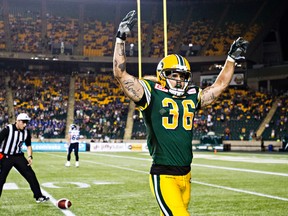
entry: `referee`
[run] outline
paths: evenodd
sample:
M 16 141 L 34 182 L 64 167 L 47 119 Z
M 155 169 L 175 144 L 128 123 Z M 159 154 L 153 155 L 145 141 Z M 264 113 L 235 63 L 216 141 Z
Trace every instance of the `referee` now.
M 49 197 L 44 196 L 41 191 L 39 183 L 33 170 L 31 166 L 33 158 L 32 155 L 31 136 L 30 131 L 26 129 L 26 125 L 30 119 L 26 113 L 20 113 L 17 117 L 16 123 L 7 125 L 0 133 L 0 198 L 2 193 L 3 187 L 7 177 L 12 167 L 15 167 L 18 171 L 28 182 L 33 193 L 37 203 L 45 202 L 49 200 Z M 26 159 L 22 150 L 22 146 L 24 142 L 27 147 L 28 158 Z

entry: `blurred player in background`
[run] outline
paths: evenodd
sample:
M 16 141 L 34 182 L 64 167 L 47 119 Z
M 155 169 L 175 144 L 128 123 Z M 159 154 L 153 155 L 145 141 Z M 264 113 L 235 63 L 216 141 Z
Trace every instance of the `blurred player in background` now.
M 4 184 L 9 173 L 14 166 L 18 172 L 24 177 L 29 184 L 37 203 L 45 202 L 49 200 L 49 197 L 44 196 L 41 191 L 40 186 L 34 171 L 31 166 L 33 161 L 31 141 L 31 136 L 30 131 L 26 129 L 27 124 L 30 118 L 26 113 L 20 113 L 17 117 L 16 123 L 7 125 L 0 133 L 0 197 L 2 192 Z M 22 146 L 24 142 L 27 147 L 27 153 L 28 155 L 27 160 L 22 150 Z
M 70 167 L 71 154 L 74 149 L 75 161 L 75 166 L 78 167 L 79 167 L 79 147 L 80 131 L 77 125 L 75 124 L 71 124 L 69 129 L 68 136 L 68 146 L 67 161 L 65 164 L 66 167 Z
M 235 65 L 235 60 L 242 58 L 241 53 L 246 51 L 248 42 L 240 38 L 233 42 L 229 51 L 227 59 L 223 68 L 214 83 L 203 90 L 196 86 L 192 86 L 192 76 L 189 63 L 186 59 L 179 55 L 175 54 L 169 55 L 161 60 L 157 67 L 157 77 L 153 79 L 139 79 L 127 73 L 126 68 L 125 41 L 126 37 L 130 32 L 136 21 L 136 11 L 130 11 L 122 21 L 119 26 L 116 39 L 113 62 L 114 75 L 120 84 L 124 92 L 131 100 L 135 102 L 142 112 L 146 127 L 147 133 L 147 142 L 150 154 L 153 160 L 150 172 L 150 187 L 156 199 L 161 210 L 161 215 L 186 216 L 190 215 L 187 209 L 190 200 L 191 188 L 191 164 L 193 156 L 192 152 L 193 126 L 194 115 L 197 110 L 210 104 L 227 88 L 233 76 Z

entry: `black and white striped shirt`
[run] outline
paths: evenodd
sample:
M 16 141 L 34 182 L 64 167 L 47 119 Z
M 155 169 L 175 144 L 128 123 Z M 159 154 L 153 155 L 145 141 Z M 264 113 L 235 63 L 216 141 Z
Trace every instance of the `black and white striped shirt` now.
M 0 133 L 0 152 L 6 155 L 14 155 L 21 154 L 22 152 L 22 146 L 25 141 L 26 146 L 31 146 L 31 135 L 29 131 L 30 130 L 25 129 L 23 130 L 19 130 L 17 129 L 15 124 L 8 124 Z

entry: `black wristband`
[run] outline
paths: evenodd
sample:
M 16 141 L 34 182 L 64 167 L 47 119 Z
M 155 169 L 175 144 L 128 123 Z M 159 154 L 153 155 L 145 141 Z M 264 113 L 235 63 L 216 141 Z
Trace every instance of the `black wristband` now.
M 32 154 L 31 156 L 29 156 L 27 157 L 33 159 L 33 158 Z
M 117 37 L 123 40 L 124 42 L 126 39 L 126 33 L 121 33 L 119 30 L 116 35 L 116 37 Z

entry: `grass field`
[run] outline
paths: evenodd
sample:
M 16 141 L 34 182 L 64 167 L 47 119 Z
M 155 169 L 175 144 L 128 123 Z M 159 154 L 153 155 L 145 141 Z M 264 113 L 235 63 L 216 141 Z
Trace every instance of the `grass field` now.
M 52 199 L 46 203 L 36 204 L 27 182 L 13 168 L 8 177 L 0 201 L 0 215 L 14 216 L 55 216 L 61 215 L 74 216 L 112 216 L 116 215 L 127 216 L 150 216 L 159 215 L 158 207 L 150 191 L 148 180 L 148 174 L 151 162 L 149 155 L 141 152 L 113 153 L 80 153 L 80 168 L 73 167 L 65 168 L 66 153 L 34 153 L 33 166 L 44 193 Z M 199 216 L 214 215 L 220 216 L 243 215 L 252 216 L 256 215 L 267 216 L 281 216 L 288 215 L 288 154 L 262 153 L 242 153 L 220 152 L 216 154 L 208 152 L 194 152 L 194 159 L 192 167 L 192 197 L 189 209 L 191 215 Z M 64 197 L 71 199 L 72 205 L 69 210 L 60 210 L 55 206 L 56 200 Z M 72 155 L 72 166 L 74 163 L 74 155 Z

